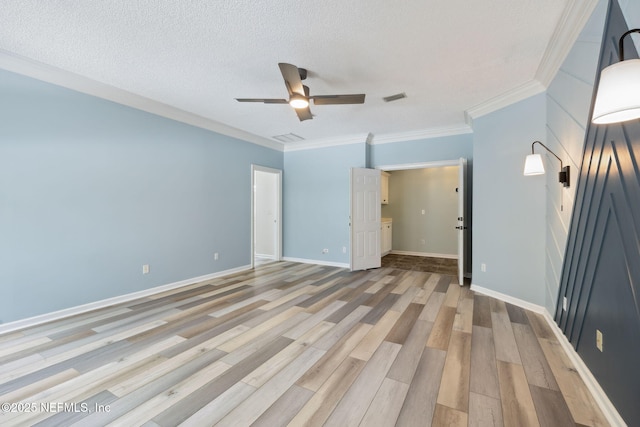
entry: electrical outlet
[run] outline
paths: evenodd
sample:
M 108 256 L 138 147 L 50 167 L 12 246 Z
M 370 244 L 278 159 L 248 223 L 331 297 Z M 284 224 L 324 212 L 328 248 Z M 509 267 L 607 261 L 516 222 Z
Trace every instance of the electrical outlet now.
M 597 349 L 601 352 L 603 352 L 603 335 L 601 331 L 600 330 L 596 330 L 596 345 Z
M 214 260 L 218 260 L 219 258 L 219 253 L 217 252 L 215 253 L 214 254 Z
M 422 209 L 421 212 L 422 215 L 425 215 L 425 209 Z
M 347 253 L 347 247 L 345 246 L 343 246 L 342 251 L 343 253 Z
M 567 301 L 567 297 L 563 297 L 563 304 L 562 302 L 563 311 L 567 311 L 567 306 L 568 302 Z
M 146 264 L 142 266 L 142 273 L 145 274 L 149 274 L 150 272 L 150 266 L 147 264 Z
M 486 265 L 485 263 L 481 263 L 481 272 L 486 272 Z
M 327 254 L 329 251 L 330 250 L 326 248 L 322 250 L 323 255 L 324 254 Z

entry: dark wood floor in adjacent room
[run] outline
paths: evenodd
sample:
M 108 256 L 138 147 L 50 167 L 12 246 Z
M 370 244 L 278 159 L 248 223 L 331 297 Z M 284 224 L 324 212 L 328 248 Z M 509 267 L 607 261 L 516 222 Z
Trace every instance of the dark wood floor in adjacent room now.
M 21 411 L 0 413 L 0 426 L 22 425 L 221 426 L 449 426 L 593 426 L 608 425 L 543 317 L 459 286 L 454 276 L 387 267 L 359 273 L 338 268 L 282 262 L 235 274 L 0 336 L 0 402 L 14 402 Z
M 451 275 L 457 275 L 458 263 L 457 259 L 444 258 L 438 257 L 432 257 L 409 255 L 391 253 L 381 258 L 381 263 L 382 267 L 389 267 L 404 270 L 418 271 Z

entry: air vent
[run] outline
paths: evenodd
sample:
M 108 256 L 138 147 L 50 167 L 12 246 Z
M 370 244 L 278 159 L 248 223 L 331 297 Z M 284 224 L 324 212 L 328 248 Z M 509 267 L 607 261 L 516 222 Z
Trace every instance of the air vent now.
M 407 97 L 406 93 L 402 92 L 404 93 L 401 93 L 382 98 L 386 102 L 390 102 L 398 100 Z
M 291 133 L 288 134 L 278 135 L 271 137 L 274 139 L 280 142 L 286 143 L 287 142 L 295 142 L 304 140 L 304 138 L 298 135 Z

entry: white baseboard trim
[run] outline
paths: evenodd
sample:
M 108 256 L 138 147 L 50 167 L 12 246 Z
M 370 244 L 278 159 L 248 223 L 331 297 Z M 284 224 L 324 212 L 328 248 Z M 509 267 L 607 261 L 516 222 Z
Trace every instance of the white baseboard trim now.
M 257 253 L 253 255 L 256 257 L 268 259 L 271 259 L 276 260 L 276 256 L 275 255 L 265 254 L 259 254 Z
M 251 269 L 251 265 L 246 265 L 239 267 L 192 278 L 131 293 L 105 299 L 69 308 L 24 319 L 17 320 L 0 325 L 0 334 L 9 332 L 64 318 L 121 303 L 144 297 L 163 292 L 185 286 Z
M 283 261 L 294 262 L 309 264 L 315 264 L 319 265 L 336 267 L 343 268 L 350 268 L 350 265 L 347 263 L 343 263 L 327 261 L 315 260 L 299 258 L 289 257 L 283 257 L 282 259 Z
M 626 424 L 619 414 L 610 400 L 584 362 L 577 353 L 545 307 L 540 306 L 505 294 L 472 284 L 471 290 L 532 311 L 541 314 L 545 319 L 561 345 L 565 353 L 571 361 L 609 423 L 615 427 L 626 427 Z
M 567 355 L 573 364 L 601 410 L 609 423 L 615 427 L 626 427 L 627 425 L 614 406 L 589 369 L 568 340 L 554 320 L 550 313 L 545 309 L 543 315 Z
M 393 250 L 390 252 L 391 254 L 404 255 L 418 256 L 425 257 L 445 258 L 449 259 L 458 259 L 457 255 L 448 254 L 428 253 L 423 252 L 403 251 L 397 250 Z
M 475 292 L 492 297 L 525 309 L 541 314 L 545 314 L 546 310 L 545 308 L 539 305 L 531 303 L 521 299 L 517 298 L 489 289 L 473 284 L 472 283 L 470 289 Z

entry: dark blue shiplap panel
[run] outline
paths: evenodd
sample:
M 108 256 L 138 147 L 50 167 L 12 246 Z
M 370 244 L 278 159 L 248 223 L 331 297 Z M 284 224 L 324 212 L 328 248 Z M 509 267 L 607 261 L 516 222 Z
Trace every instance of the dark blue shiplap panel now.
M 555 319 L 578 353 L 594 375 L 628 425 L 640 425 L 640 166 L 640 119 L 620 124 L 605 125 L 588 125 L 584 151 L 560 283 L 559 299 Z M 618 60 L 618 39 L 628 28 L 617 0 L 611 0 L 600 57 L 599 71 Z M 604 352 L 596 349 L 596 330 L 602 331 L 604 338 Z M 625 58 L 638 57 L 630 41 L 625 50 Z M 568 311 L 562 309 L 562 297 L 568 298 Z

